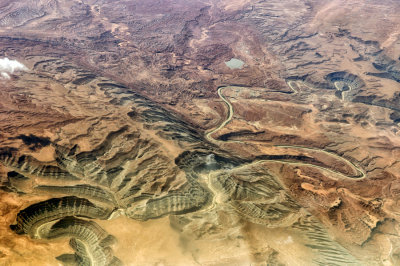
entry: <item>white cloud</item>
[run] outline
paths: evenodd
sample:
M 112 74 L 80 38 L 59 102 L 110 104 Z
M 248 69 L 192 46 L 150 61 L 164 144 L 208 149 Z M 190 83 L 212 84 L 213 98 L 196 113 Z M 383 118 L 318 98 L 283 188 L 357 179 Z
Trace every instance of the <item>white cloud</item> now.
M 26 66 L 16 60 L 11 60 L 7 58 L 2 58 L 4 59 L 0 59 L 0 74 L 2 79 L 10 79 L 10 75 L 8 74 L 13 74 L 14 72 L 23 71 L 27 71 L 28 69 Z
M 9 73 L 8 75 L 6 72 L 1 72 L 1 77 L 4 79 L 10 79 Z

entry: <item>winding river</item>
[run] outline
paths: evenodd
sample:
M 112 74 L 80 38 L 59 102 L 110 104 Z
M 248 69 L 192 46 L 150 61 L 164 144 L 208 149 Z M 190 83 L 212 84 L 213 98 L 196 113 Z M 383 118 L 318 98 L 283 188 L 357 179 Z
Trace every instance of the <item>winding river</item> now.
M 268 162 L 276 162 L 289 164 L 296 165 L 302 165 L 314 167 L 346 178 L 358 179 L 365 178 L 366 176 L 365 172 L 358 166 L 352 162 L 347 159 L 332 152 L 317 148 L 310 147 L 306 147 L 294 145 L 271 145 L 271 147 L 276 147 L 292 149 L 298 151 L 311 151 L 324 153 L 326 155 L 334 158 L 348 165 L 351 169 L 355 170 L 356 175 L 347 175 L 338 171 L 328 168 L 309 163 L 304 162 L 290 161 L 286 160 L 266 159 L 260 160 L 255 163 Z M 225 143 L 229 142 L 242 143 L 256 143 L 265 144 L 260 141 L 248 140 L 245 141 L 231 140 L 224 141 L 213 138 L 212 135 L 220 130 L 226 126 L 233 118 L 234 113 L 234 109 L 231 103 L 226 97 L 223 92 L 226 89 L 232 88 L 237 89 L 241 89 L 244 87 L 236 86 L 224 86 L 218 88 L 218 94 L 221 99 L 226 105 L 228 109 L 227 117 L 219 126 L 212 130 L 206 133 L 205 137 L 209 141 L 213 143 L 218 143 L 222 142 Z M 297 88 L 301 85 L 307 86 L 304 82 L 298 81 L 288 81 L 288 85 L 293 92 L 293 94 L 297 94 L 298 92 L 294 85 L 295 83 Z M 250 87 L 246 87 L 246 89 L 251 89 Z

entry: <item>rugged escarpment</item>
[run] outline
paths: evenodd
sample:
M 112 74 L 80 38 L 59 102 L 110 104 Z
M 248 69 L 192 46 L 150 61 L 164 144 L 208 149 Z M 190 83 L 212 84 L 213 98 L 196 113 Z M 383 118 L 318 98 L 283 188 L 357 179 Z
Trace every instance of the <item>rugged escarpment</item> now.
M 399 122 L 399 5 L 396 1 L 251 1 L 71 1 L 5 1 L 0 6 L 0 56 L 19 60 L 28 68 L 19 72 L 0 63 L 0 260 L 0 264 L 71 265 L 148 265 L 164 263 L 170 265 L 295 265 L 397 265 L 399 261 L 399 157 L 400 153 Z M 244 63 L 230 69 L 225 63 L 233 59 Z

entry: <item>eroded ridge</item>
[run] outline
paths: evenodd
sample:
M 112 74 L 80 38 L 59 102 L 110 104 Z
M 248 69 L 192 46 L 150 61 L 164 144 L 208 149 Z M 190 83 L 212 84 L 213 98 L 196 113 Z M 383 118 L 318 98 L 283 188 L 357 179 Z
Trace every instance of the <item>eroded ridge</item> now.
M 75 258 L 79 265 L 120 265 L 122 264 L 118 259 L 113 256 L 110 246 L 115 243 L 116 239 L 110 235 L 94 222 L 75 218 L 76 217 L 65 217 L 53 225 L 48 233 L 45 237 L 49 239 L 64 237 L 71 237 L 72 240 L 71 245 L 76 251 Z
M 111 149 L 103 150 L 101 155 L 92 154 L 87 152 L 82 153 L 76 152 L 74 148 L 70 150 L 64 150 L 58 146 L 56 150 L 60 157 L 57 160 L 62 167 L 90 183 L 100 184 L 99 188 L 92 185 L 78 185 L 67 187 L 58 187 L 40 186 L 36 189 L 84 196 L 96 200 L 109 203 L 118 208 L 125 210 L 127 215 L 136 219 L 146 219 L 155 218 L 172 213 L 182 213 L 187 212 L 196 208 L 201 208 L 207 198 L 207 194 L 203 188 L 190 178 L 190 173 L 187 173 L 188 184 L 186 190 L 182 190 L 178 192 L 172 192 L 164 196 L 158 197 L 146 188 L 149 181 L 158 182 L 166 177 L 172 180 L 181 170 L 176 166 L 171 168 L 172 162 L 166 157 L 162 155 L 152 154 L 148 154 L 158 148 L 159 146 L 148 141 L 143 141 L 139 139 L 131 150 L 125 153 L 118 153 L 113 157 L 99 164 L 99 158 L 103 156 L 103 153 L 107 153 Z M 142 211 L 144 203 L 146 211 Z M 119 165 L 114 168 L 113 165 Z
M 298 230 L 306 236 L 309 241 L 304 245 L 318 252 L 314 253 L 318 255 L 313 260 L 314 264 L 319 266 L 328 265 L 340 266 L 341 265 L 362 265 L 362 263 L 352 255 L 344 248 L 334 241 L 332 239 L 326 231 L 322 226 L 320 222 L 310 215 L 306 215 L 293 224 L 293 228 Z
M 25 155 L 19 155 L 17 149 L 13 148 L 9 148 L 5 147 L 5 148 L 0 149 L 0 162 L 4 165 L 22 174 L 35 176 L 46 179 L 52 179 L 68 181 L 69 180 L 78 180 L 79 178 L 71 174 L 67 171 L 62 169 L 56 165 L 50 165 L 39 161 L 31 156 Z
M 19 212 L 17 216 L 16 224 L 9 226 L 18 234 L 28 234 L 31 238 L 40 239 L 52 239 L 62 237 L 71 237 L 70 245 L 77 252 L 74 254 L 65 254 L 58 257 L 58 259 L 66 264 L 71 263 L 75 265 L 121 265 L 120 261 L 112 255 L 112 251 L 109 246 L 115 243 L 115 239 L 101 228 L 94 222 L 76 218 L 77 217 L 105 220 L 110 216 L 112 210 L 102 208 L 85 199 L 71 196 L 60 198 L 54 198 L 34 204 Z
M 144 220 L 160 217 L 169 214 L 180 214 L 200 209 L 208 200 L 208 193 L 206 189 L 198 184 L 195 177 L 188 171 L 187 178 L 189 182 L 185 189 L 160 197 L 151 193 L 146 187 L 150 177 L 156 182 L 159 176 L 163 174 L 172 178 L 181 170 L 176 166 L 171 169 L 167 158 L 160 155 L 149 155 L 145 153 L 152 149 L 158 148 L 158 146 L 148 141 L 137 140 L 133 148 L 124 153 L 117 151 L 113 157 L 100 163 L 104 154 L 109 153 L 113 146 L 112 142 L 115 137 L 126 129 L 108 134 L 105 141 L 95 148 L 93 153 L 87 152 L 79 152 L 77 145 L 69 149 L 59 145 L 55 145 L 56 159 L 59 169 L 76 178 L 81 183 L 68 185 L 40 185 L 34 186 L 34 191 L 41 194 L 46 193 L 75 196 L 89 199 L 109 209 L 124 209 L 129 217 Z M 24 161 L 20 164 L 10 163 L 18 173 L 26 173 L 25 169 L 30 169 L 30 162 L 37 162 L 33 160 L 25 160 L 26 156 L 19 156 L 16 152 L 6 157 L 5 162 L 14 161 Z M 25 187 L 19 187 L 16 181 L 9 184 L 18 190 L 23 190 Z M 30 211 L 39 208 L 39 205 L 33 205 Z M 19 175 L 10 175 L 10 180 L 15 179 Z M 71 215 L 69 212 L 64 215 Z M 33 176 L 32 172 L 28 173 Z
M 127 215 L 132 218 L 141 220 L 145 220 L 157 218 L 171 214 L 178 215 L 197 211 L 203 209 L 211 203 L 212 199 L 212 194 L 208 186 L 203 182 L 199 180 L 202 173 L 222 168 L 227 168 L 239 165 L 241 161 L 235 158 L 229 158 L 221 156 L 216 156 L 219 161 L 211 164 L 207 162 L 207 157 L 211 154 L 206 150 L 198 150 L 196 151 L 186 151 L 180 154 L 175 160 L 178 167 L 185 171 L 187 180 L 187 185 L 179 191 L 168 193 L 166 196 L 154 199 L 147 199 L 138 205 L 127 210 Z
M 176 215 L 188 213 L 202 209 L 208 201 L 208 194 L 205 189 L 201 186 L 193 182 L 188 189 L 180 193 L 171 193 L 165 196 L 160 198 L 147 200 L 143 205 L 136 206 L 127 210 L 127 216 L 134 219 L 145 220 L 158 218 L 167 215 L 172 214 Z
M 213 187 L 224 194 L 224 197 L 230 198 L 229 204 L 239 213 L 247 219 L 255 223 L 266 225 L 268 227 L 284 227 L 292 225 L 302 214 L 300 211 L 300 206 L 289 197 L 281 185 L 277 182 L 273 176 L 262 170 L 246 169 L 247 167 L 227 172 L 223 172 L 219 174 L 211 176 L 211 183 Z
M 352 90 L 356 90 L 365 86 L 365 84 L 363 80 L 359 77 L 358 76 L 344 71 L 339 71 L 341 72 L 335 72 L 331 73 L 326 76 L 326 79 L 334 85 L 338 90 L 343 91 Z
M 16 224 L 9 226 L 18 234 L 27 234 L 33 238 L 42 238 L 41 231 L 43 225 L 67 216 L 85 217 L 95 219 L 107 219 L 110 215 L 112 210 L 101 208 L 95 205 L 87 199 L 70 196 L 60 198 L 54 198 L 31 205 L 17 214 Z
M 84 197 L 89 199 L 107 204 L 109 206 L 115 206 L 115 201 L 114 197 L 112 193 L 100 187 L 93 186 L 86 184 L 79 184 L 72 186 L 55 186 L 39 185 L 34 188 L 37 192 L 42 194 L 46 192 L 51 195 L 58 194 L 62 194 L 74 196 L 79 197 Z
M 265 225 L 270 228 L 289 228 L 294 230 L 305 239 L 305 247 L 313 250 L 312 254 L 317 254 L 313 259 L 314 265 L 360 265 L 359 261 L 351 255 L 348 251 L 333 240 L 322 226 L 320 222 L 300 206 L 286 191 L 286 190 L 276 177 L 263 167 L 259 167 L 258 163 L 252 163 L 235 168 L 230 171 L 219 172 L 215 172 L 210 175 L 210 181 L 214 191 L 216 191 L 217 196 L 233 208 L 240 216 L 253 223 Z
M 70 149 L 62 146 L 56 145 L 56 161 L 62 168 L 76 176 L 80 177 L 88 181 L 93 181 L 100 185 L 109 187 L 111 184 L 114 176 L 118 175 L 123 169 L 123 168 L 117 165 L 114 167 L 108 167 L 107 169 L 100 163 L 98 159 L 111 149 L 113 140 L 127 130 L 127 126 L 122 128 L 114 132 L 109 133 L 105 140 L 101 143 L 91 152 L 77 152 L 78 146 L 75 146 Z
M 349 95 L 353 95 L 358 92 L 360 88 L 364 87 L 365 85 L 364 81 L 359 77 L 358 76 L 344 71 L 339 71 L 341 72 L 335 72 L 331 73 L 326 76 L 326 80 L 330 83 L 330 85 L 336 89 L 336 95 L 343 100 L 347 99 Z

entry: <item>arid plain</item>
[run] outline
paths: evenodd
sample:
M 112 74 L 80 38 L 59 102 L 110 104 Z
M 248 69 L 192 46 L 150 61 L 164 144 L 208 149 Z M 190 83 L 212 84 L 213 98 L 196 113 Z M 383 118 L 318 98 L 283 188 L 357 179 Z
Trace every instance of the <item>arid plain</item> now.
M 62 0 L 11 1 L 1 0 L 0 8 L 0 265 L 400 265 L 400 5 L 399 1 L 333 0 L 175 0 L 120 1 L 110 0 Z

